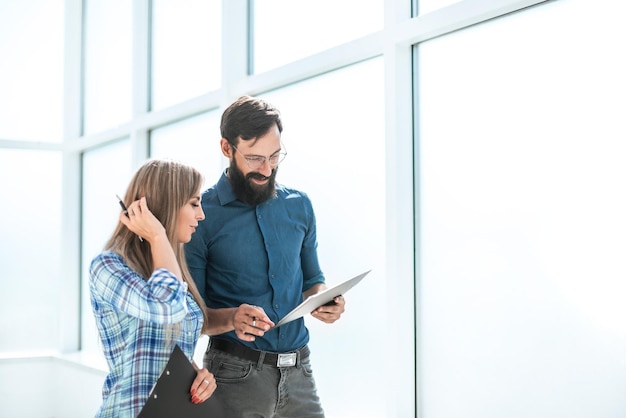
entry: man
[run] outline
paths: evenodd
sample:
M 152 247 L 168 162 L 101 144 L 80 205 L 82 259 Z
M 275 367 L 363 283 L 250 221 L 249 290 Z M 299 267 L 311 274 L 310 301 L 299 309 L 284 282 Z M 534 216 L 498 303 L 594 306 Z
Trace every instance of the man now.
M 203 193 L 202 205 L 206 218 L 185 248 L 190 271 L 208 307 L 208 319 L 211 338 L 205 361 L 206 368 L 215 376 L 219 388 L 213 394 L 228 408 L 227 417 L 324 417 L 312 374 L 308 348 L 309 334 L 302 318 L 275 328 L 275 324 L 307 297 L 325 289 L 325 279 L 318 262 L 315 218 L 311 203 L 306 194 L 277 184 L 275 180 L 279 165 L 287 153 L 281 141 L 282 125 L 279 111 L 261 99 L 245 96 L 237 100 L 224 111 L 221 122 L 221 151 L 230 161 L 229 167 L 222 175 L 217 184 Z M 346 301 L 339 295 L 331 306 L 321 306 L 312 312 L 312 316 L 326 323 L 334 323 L 344 311 Z

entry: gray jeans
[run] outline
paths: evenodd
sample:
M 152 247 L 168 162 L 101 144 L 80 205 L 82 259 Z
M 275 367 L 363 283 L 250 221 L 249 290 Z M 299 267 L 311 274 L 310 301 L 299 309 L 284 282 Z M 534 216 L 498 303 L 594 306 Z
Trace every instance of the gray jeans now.
M 265 364 L 262 357 L 258 362 L 242 359 L 225 352 L 216 350 L 210 347 L 204 358 L 205 365 L 210 372 L 214 374 L 218 387 L 212 396 L 217 398 L 224 407 L 227 417 L 232 418 L 324 418 L 324 414 L 317 392 L 309 357 L 303 358 L 298 357 L 295 366 L 287 367 L 278 367 L 274 365 Z

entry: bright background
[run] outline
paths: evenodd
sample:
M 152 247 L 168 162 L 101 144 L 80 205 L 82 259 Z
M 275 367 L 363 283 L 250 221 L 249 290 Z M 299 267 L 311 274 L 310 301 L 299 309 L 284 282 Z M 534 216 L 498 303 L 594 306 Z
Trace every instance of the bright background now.
M 103 362 L 87 292 L 87 266 L 112 231 L 119 208 L 114 195 L 123 193 L 133 171 L 148 157 L 171 157 L 193 164 L 205 174 L 208 188 L 227 165 L 219 150 L 219 119 L 226 106 L 243 93 L 271 100 L 283 113 L 284 142 L 289 154 L 280 167 L 279 182 L 305 191 L 313 201 L 318 223 L 319 253 L 329 285 L 371 268 L 373 272 L 347 295 L 347 310 L 341 321 L 329 327 L 307 317 L 316 379 L 327 417 L 514 418 L 623 418 L 626 414 L 626 265 L 625 129 L 626 87 L 622 39 L 626 36 L 618 2 L 607 0 L 429 0 L 305 1 L 233 0 L 0 0 L 0 176 L 2 180 L 0 266 L 0 416 L 11 418 L 70 418 L 94 415 L 107 367 Z

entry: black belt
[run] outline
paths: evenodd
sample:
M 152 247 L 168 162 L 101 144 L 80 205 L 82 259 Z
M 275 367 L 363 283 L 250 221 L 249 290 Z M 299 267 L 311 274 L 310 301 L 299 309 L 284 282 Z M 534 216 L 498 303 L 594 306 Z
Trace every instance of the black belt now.
M 296 366 L 299 361 L 308 357 L 310 353 L 308 346 L 305 346 L 298 350 L 284 353 L 278 353 L 256 350 L 236 343 L 221 339 L 216 339 L 210 338 L 209 349 L 214 349 L 219 350 L 252 362 L 258 363 L 260 358 L 264 353 L 263 363 L 277 367 L 289 367 Z

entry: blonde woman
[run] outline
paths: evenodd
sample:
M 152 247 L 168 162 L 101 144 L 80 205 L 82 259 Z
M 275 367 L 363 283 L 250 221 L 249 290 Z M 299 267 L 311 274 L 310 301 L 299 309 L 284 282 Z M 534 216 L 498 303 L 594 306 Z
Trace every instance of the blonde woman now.
M 103 386 L 103 402 L 95 417 L 136 417 L 142 408 L 177 343 L 191 361 L 198 338 L 207 326 L 205 306 L 191 277 L 184 256 L 183 244 L 189 242 L 199 222 L 205 218 L 200 204 L 201 198 L 202 175 L 192 167 L 170 160 L 149 160 L 139 168 L 132 179 L 126 192 L 118 224 L 103 251 L 93 259 L 90 268 L 90 298 L 109 371 Z M 217 387 L 212 373 L 195 365 L 198 374 L 189 389 L 190 401 L 199 404 L 210 397 Z

